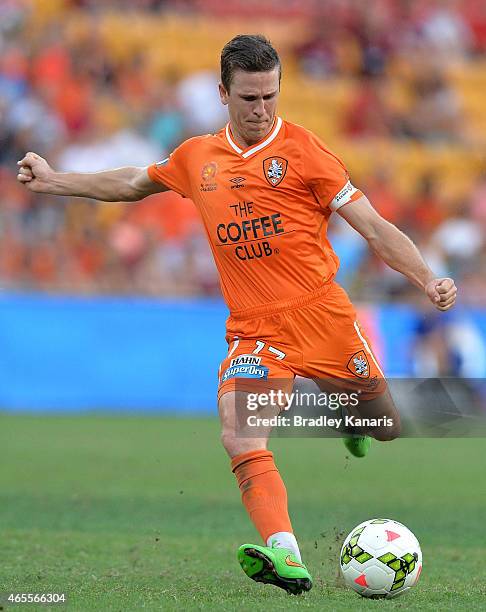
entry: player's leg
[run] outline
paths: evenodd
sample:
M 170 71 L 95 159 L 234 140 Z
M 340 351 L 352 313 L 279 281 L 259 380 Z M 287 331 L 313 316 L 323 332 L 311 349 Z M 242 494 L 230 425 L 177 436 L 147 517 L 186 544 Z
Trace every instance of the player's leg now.
M 300 560 L 300 553 L 293 532 L 287 506 L 287 492 L 279 472 L 274 462 L 273 453 L 266 448 L 272 427 L 264 424 L 255 425 L 255 419 L 271 419 L 277 416 L 282 408 L 274 403 L 254 411 L 248 409 L 249 392 L 241 391 L 226 392 L 219 400 L 219 411 L 222 431 L 221 440 L 231 460 L 231 468 L 235 475 L 242 495 L 242 501 L 252 521 L 266 544 L 270 546 L 272 539 L 278 539 L 281 544 L 292 549 Z
M 337 385 L 333 389 L 339 388 L 347 393 L 349 397 L 357 398 L 356 402 L 348 402 L 341 409 L 341 417 L 343 421 L 343 442 L 349 452 L 354 456 L 360 458 L 367 455 L 371 447 L 372 438 L 381 441 L 390 441 L 399 437 L 401 429 L 401 422 L 399 414 L 389 390 L 386 380 L 380 367 L 370 349 L 369 355 L 365 357 L 363 352 L 358 352 L 361 367 L 367 368 L 368 377 L 362 381 L 345 378 L 336 379 Z M 329 387 L 327 379 L 319 379 L 318 384 L 322 391 Z M 362 365 L 366 358 L 366 365 Z
M 349 426 L 346 429 L 348 435 L 343 438 L 344 445 L 353 456 L 360 458 L 365 457 L 370 450 L 372 438 L 381 441 L 390 441 L 396 438 L 400 435 L 401 427 L 400 417 L 387 386 L 384 392 L 372 399 L 362 400 L 358 407 L 347 410 L 347 415 L 356 418 L 358 422 L 362 419 L 376 421 L 380 425 L 372 426 L 368 425 L 362 426 L 357 426 L 355 421 Z
M 323 392 L 341 391 L 347 394 L 350 399 L 342 409 L 343 423 L 348 437 L 344 438 L 347 447 L 354 456 L 364 456 L 370 448 L 370 437 L 383 441 L 392 440 L 400 434 L 400 418 L 388 389 L 385 377 L 378 361 L 372 350 L 370 342 L 357 320 L 356 312 L 345 291 L 337 283 L 333 283 L 323 301 L 311 305 L 295 313 L 296 323 L 300 330 L 300 337 L 306 340 L 302 348 L 304 359 L 304 368 L 299 374 L 313 378 Z
M 366 456 L 370 450 L 372 438 L 381 441 L 390 441 L 400 436 L 400 417 L 386 383 L 386 379 L 381 379 L 379 393 L 370 396 L 366 394 L 362 395 L 359 388 L 346 386 L 347 380 L 340 381 L 336 384 L 327 379 L 316 379 L 321 392 L 329 394 L 343 394 L 348 397 L 359 397 L 358 404 L 350 403 L 340 408 L 339 415 L 343 423 L 340 429 L 343 436 L 343 442 L 349 452 L 354 456 L 360 458 Z M 377 424 L 371 424 L 361 425 L 369 422 Z
M 370 436 L 380 441 L 390 441 L 399 437 L 401 430 L 401 420 L 388 386 L 384 373 L 373 350 L 369 339 L 357 320 L 353 320 L 353 327 L 355 334 L 351 333 L 347 352 L 355 351 L 347 363 L 347 370 L 357 378 L 351 381 L 360 392 L 358 405 L 347 407 L 350 416 L 356 419 L 354 426 L 357 439 L 364 435 Z
M 339 394 L 344 392 L 347 397 L 355 397 L 356 401 L 347 402 L 346 406 L 342 406 L 340 411 L 343 419 L 343 430 L 352 436 L 343 439 L 347 447 L 352 450 L 361 437 L 371 437 L 380 441 L 390 441 L 400 436 L 401 424 L 400 416 L 389 390 L 386 380 L 380 372 L 375 372 L 374 377 L 376 388 L 372 392 L 366 389 L 360 389 L 359 383 L 345 379 L 317 379 L 316 382 L 322 392 Z M 369 447 L 369 439 L 366 447 Z M 354 447 L 352 440 L 355 440 Z
M 390 441 L 399 437 L 401 430 L 401 423 L 400 416 L 394 402 L 387 385 L 386 384 L 384 391 L 377 396 L 367 399 L 361 399 L 356 407 L 347 408 L 349 414 L 355 419 L 354 423 L 364 420 L 372 424 L 360 426 L 353 425 L 356 434 L 361 435 L 368 435 L 379 441 Z
M 256 419 L 270 419 L 278 416 L 283 406 L 275 402 L 255 410 L 249 411 L 248 404 L 249 393 L 244 391 L 228 391 L 221 396 L 219 402 L 219 411 L 221 423 L 221 440 L 231 460 L 231 467 L 236 477 L 241 492 L 242 500 L 250 518 L 263 539 L 265 546 L 246 544 L 239 548 L 238 559 L 246 574 L 254 580 L 276 585 L 292 593 L 298 593 L 310 589 L 312 585 L 311 577 L 302 561 L 298 545 L 294 535 L 288 511 L 286 487 L 274 462 L 273 453 L 266 448 L 272 426 Z M 255 392 L 250 395 L 254 398 Z

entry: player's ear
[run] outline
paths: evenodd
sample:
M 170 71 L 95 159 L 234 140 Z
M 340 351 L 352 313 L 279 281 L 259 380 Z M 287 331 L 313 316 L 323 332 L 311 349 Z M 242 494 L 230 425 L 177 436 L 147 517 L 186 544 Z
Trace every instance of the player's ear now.
M 219 92 L 221 101 L 223 105 L 227 105 L 228 103 L 229 91 L 228 93 L 226 89 L 222 83 L 219 83 Z

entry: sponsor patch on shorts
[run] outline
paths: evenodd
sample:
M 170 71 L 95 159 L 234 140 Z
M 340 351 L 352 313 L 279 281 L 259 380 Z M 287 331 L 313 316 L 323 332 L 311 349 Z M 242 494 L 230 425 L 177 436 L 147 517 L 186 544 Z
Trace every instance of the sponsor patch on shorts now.
M 251 378 L 263 380 L 267 380 L 269 368 L 261 365 L 261 357 L 251 354 L 244 354 L 236 357 L 231 360 L 230 365 L 225 371 L 222 376 L 222 383 L 229 379 L 238 377 L 245 378 Z

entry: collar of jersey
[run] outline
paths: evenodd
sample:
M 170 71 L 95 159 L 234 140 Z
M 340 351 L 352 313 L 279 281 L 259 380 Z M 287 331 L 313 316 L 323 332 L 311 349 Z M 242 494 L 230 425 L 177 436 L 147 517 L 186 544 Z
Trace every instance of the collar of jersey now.
M 277 117 L 269 134 L 260 142 L 244 150 L 237 145 L 232 138 L 230 130 L 230 124 L 228 123 L 225 131 L 227 140 L 230 145 L 241 157 L 245 159 L 269 145 L 277 136 L 279 133 L 283 122 L 281 118 Z

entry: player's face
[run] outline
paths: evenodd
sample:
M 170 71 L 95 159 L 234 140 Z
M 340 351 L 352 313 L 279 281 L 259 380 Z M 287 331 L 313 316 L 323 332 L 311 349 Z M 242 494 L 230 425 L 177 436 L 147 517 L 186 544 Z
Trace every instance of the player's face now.
M 239 69 L 234 73 L 229 93 L 221 83 L 219 87 L 222 104 L 228 105 L 232 133 L 239 145 L 244 147 L 253 145 L 265 137 L 272 127 L 275 115 L 279 91 L 279 67 L 267 72 L 246 72 Z

